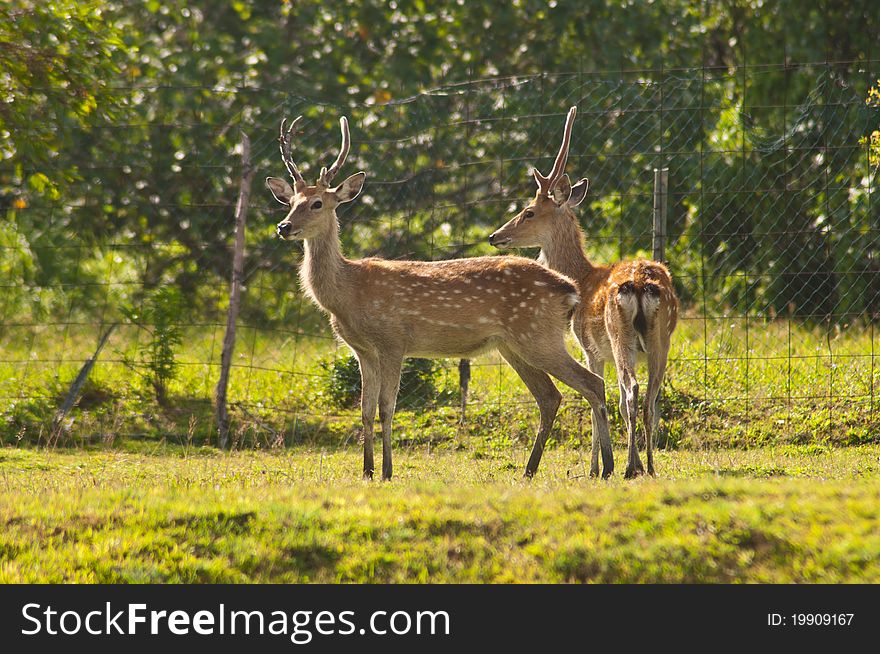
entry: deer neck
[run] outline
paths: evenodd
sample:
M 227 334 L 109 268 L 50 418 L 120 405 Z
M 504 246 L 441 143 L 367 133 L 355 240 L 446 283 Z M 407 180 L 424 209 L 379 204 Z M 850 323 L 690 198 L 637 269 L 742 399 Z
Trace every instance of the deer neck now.
M 569 277 L 579 283 L 592 271 L 593 266 L 585 254 L 584 235 L 575 217 L 571 212 L 567 210 L 566 214 L 558 218 L 558 224 L 551 234 L 549 239 L 543 246 L 538 260 L 548 267 Z
M 347 303 L 347 289 L 344 283 L 347 261 L 342 255 L 339 237 L 339 226 L 336 220 L 326 232 L 304 240 L 304 255 L 300 268 L 301 281 L 308 296 L 320 306 L 334 314 Z

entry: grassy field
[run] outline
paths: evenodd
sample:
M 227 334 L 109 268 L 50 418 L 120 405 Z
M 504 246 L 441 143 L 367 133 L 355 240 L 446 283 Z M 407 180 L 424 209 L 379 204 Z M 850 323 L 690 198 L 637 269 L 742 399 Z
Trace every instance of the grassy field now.
M 658 479 L 596 481 L 584 477 L 584 452 L 561 447 L 548 452 L 537 479 L 527 483 L 519 478 L 527 448 L 515 447 L 484 454 L 464 446 L 454 451 L 415 446 L 397 448 L 396 479 L 388 483 L 358 481 L 360 456 L 355 446 L 332 451 L 300 447 L 274 452 L 217 453 L 215 449 L 131 443 L 111 449 L 52 451 L 15 448 L 0 448 L 0 582 L 255 582 L 260 581 L 435 582 L 880 582 L 880 447 L 785 446 L 750 450 L 660 452 Z
M 519 379 L 494 356 L 475 360 L 467 423 L 459 424 L 456 362 L 447 362 L 435 380 L 439 400 L 411 403 L 395 416 L 395 480 L 388 484 L 359 481 L 358 410 L 335 405 L 327 393 L 325 361 L 337 351 L 331 339 L 318 335 L 241 329 L 229 392 L 236 452 L 218 453 L 210 399 L 217 376 L 222 327 L 191 327 L 177 356 L 181 366 L 163 405 L 122 361 L 142 348 L 144 333 L 132 326 L 117 329 L 78 403 L 58 431 L 50 429 L 53 413 L 98 336 L 78 327 L 5 328 L 0 341 L 0 582 L 33 581 L 134 582 L 230 581 L 463 582 L 880 582 L 880 344 L 871 326 L 812 327 L 781 321 L 712 320 L 686 316 L 676 333 L 662 405 L 663 420 L 657 479 L 594 481 L 586 477 L 590 440 L 589 407 L 568 390 L 537 479 L 527 484 L 520 477 L 538 422 L 537 410 Z M 616 409 L 610 411 L 619 474 L 625 459 L 623 431 Z M 617 406 L 615 374 L 608 370 L 608 404 Z

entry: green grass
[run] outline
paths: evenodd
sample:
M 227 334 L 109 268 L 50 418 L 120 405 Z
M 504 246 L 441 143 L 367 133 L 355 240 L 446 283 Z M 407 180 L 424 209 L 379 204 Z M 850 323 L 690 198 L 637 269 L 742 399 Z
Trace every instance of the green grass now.
M 58 450 L 2 448 L 0 459 L 0 582 L 711 582 L 880 582 L 880 447 L 783 446 L 750 450 L 660 451 L 658 479 L 594 481 L 584 476 L 587 452 L 573 447 L 548 451 L 537 478 L 528 483 L 519 478 L 528 448 L 517 446 L 485 452 L 463 441 L 457 449 L 433 449 L 423 445 L 397 447 L 395 479 L 389 483 L 359 481 L 359 449 L 354 445 L 333 450 L 305 447 L 223 454 L 209 448 L 126 441 L 112 449 Z
M 217 376 L 222 327 L 189 328 L 178 356 L 182 367 L 161 407 L 121 359 L 138 351 L 144 336 L 134 327 L 119 328 L 106 348 L 79 403 L 58 433 L 50 429 L 53 413 L 98 336 L 76 327 L 4 328 L 0 344 L 0 581 L 177 582 L 183 581 L 618 582 L 880 582 L 880 436 L 878 336 L 869 324 L 827 329 L 784 322 L 686 317 L 676 331 L 663 403 L 662 447 L 657 456 L 658 479 L 621 480 L 626 448 L 617 410 L 610 411 L 619 474 L 607 483 L 587 478 L 591 418 L 587 405 L 568 390 L 537 479 L 527 484 L 520 477 L 538 422 L 538 412 L 520 380 L 493 354 L 474 361 L 467 424 L 458 424 L 456 362 L 447 362 L 436 382 L 443 398 L 399 411 L 395 419 L 395 480 L 388 484 L 359 481 L 358 411 L 336 407 L 326 392 L 326 370 L 319 364 L 336 349 L 331 339 L 318 335 L 240 329 L 229 393 L 236 452 L 218 453 L 210 399 Z M 608 404 L 617 406 L 616 381 L 608 369 Z

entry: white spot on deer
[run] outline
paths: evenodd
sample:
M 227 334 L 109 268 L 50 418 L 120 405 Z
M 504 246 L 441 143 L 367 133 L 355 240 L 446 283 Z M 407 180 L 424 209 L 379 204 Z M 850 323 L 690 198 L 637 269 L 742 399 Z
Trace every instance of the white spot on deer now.
M 497 314 L 497 310 L 494 308 L 490 308 L 489 311 L 490 314 L 495 315 Z
M 523 301 L 524 302 L 520 302 L 519 307 L 523 308 L 527 306 L 527 303 Z
M 512 275 L 513 273 L 510 269 L 506 268 L 505 268 L 503 272 L 504 272 L 504 275 Z
M 493 321 L 489 318 L 485 316 L 480 316 L 478 319 L 478 323 L 483 324 L 488 324 L 492 322 Z
M 534 284 L 536 286 L 541 287 L 545 287 L 548 285 L 544 282 L 540 281 L 535 281 Z

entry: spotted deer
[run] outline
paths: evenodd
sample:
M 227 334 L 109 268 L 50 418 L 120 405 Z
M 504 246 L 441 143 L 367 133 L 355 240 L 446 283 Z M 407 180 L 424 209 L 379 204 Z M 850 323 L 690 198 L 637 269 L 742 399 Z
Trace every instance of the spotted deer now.
M 323 167 L 314 186 L 307 183 L 290 154 L 290 140 L 300 116 L 286 128 L 283 120 L 279 139 L 282 159 L 295 184 L 271 176 L 265 181 L 275 198 L 290 209 L 276 229 L 281 239 L 305 241 L 299 275 L 306 294 L 328 315 L 335 334 L 353 350 L 359 362 L 362 383 L 361 406 L 363 429 L 363 476 L 370 480 L 373 475 L 373 425 L 378 404 L 383 446 L 382 479 L 392 478 L 392 422 L 404 357 L 467 358 L 494 348 L 512 366 L 534 396 L 540 410 L 540 424 L 524 476 L 534 476 L 562 397 L 549 374 L 577 390 L 589 403 L 595 417 L 594 428 L 600 442 L 605 478 L 613 472 L 613 459 L 604 398 L 604 380 L 580 365 L 566 350 L 565 333 L 579 297 L 573 281 L 529 259 L 512 256 L 495 256 L 433 262 L 346 258 L 341 251 L 336 207 L 356 199 L 365 183 L 365 172 L 355 173 L 337 186 L 330 185 L 349 153 L 350 141 L 347 119 L 341 117 L 342 145 L 340 154 L 329 169 Z
M 621 261 L 608 266 L 592 264 L 586 255 L 584 234 L 572 209 L 582 202 L 589 188 L 589 180 L 584 178 L 572 187 L 568 176 L 563 173 L 567 159 L 576 107 L 571 107 L 567 117 L 561 146 L 550 174 L 546 176 L 533 170 L 538 187 L 534 199 L 513 218 L 489 237 L 489 242 L 500 248 L 541 247 L 540 262 L 574 280 L 582 298 L 573 315 L 572 328 L 587 357 L 589 369 L 604 378 L 605 363 L 611 359 L 616 367 L 620 392 L 620 410 L 628 430 L 628 460 L 625 475 L 629 479 L 645 472 L 638 452 L 637 425 L 639 387 L 636 378 L 636 357 L 645 354 L 648 366 L 648 385 L 644 405 L 644 423 L 648 474 L 654 475 L 653 440 L 659 421 L 658 398 L 666 367 L 671 337 L 677 321 L 678 302 L 669 271 L 662 263 L 646 260 Z M 594 437 L 590 474 L 598 474 L 596 441 Z

